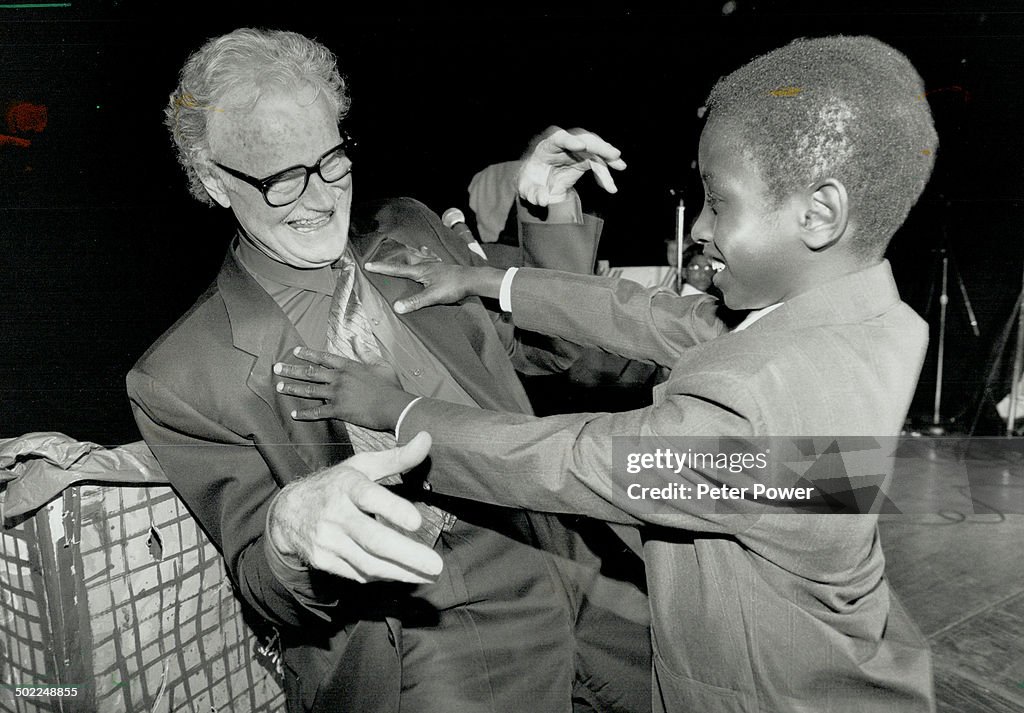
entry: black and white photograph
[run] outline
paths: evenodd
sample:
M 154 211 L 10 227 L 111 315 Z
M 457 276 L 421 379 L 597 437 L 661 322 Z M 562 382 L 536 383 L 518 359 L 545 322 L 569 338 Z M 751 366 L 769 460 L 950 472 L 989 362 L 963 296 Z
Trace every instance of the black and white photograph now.
M 1024 710 L 1024 8 L 1020 2 L 709 0 L 669 4 L 551 3 L 472 7 L 331 2 L 0 2 L 0 713 L 1010 713 Z

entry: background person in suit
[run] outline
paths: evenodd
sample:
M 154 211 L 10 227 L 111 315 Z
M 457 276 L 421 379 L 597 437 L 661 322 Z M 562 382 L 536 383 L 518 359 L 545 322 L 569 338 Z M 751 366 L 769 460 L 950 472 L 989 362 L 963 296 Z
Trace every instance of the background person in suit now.
M 167 121 L 196 198 L 231 209 L 239 228 L 214 284 L 144 355 L 126 378 L 138 427 L 178 493 L 224 555 L 228 571 L 242 598 L 280 631 L 289 710 L 512 712 L 528 701 L 539 711 L 570 711 L 573 703 L 624 711 L 648 709 L 649 630 L 643 592 L 603 577 L 585 541 L 550 518 L 432 495 L 412 475 L 393 493 L 340 462 L 355 451 L 374 451 L 395 444 L 392 436 L 338 423 L 299 423 L 287 415 L 303 402 L 274 390 L 271 366 L 298 345 L 335 348 L 366 363 L 392 385 L 473 406 L 529 413 L 530 407 L 513 369 L 563 368 L 573 359 L 570 351 L 516 343 L 510 323 L 488 313 L 478 300 L 398 318 L 387 304 L 408 294 L 409 282 L 361 274 L 359 262 L 411 247 L 417 259 L 473 260 L 465 245 L 422 205 L 404 198 L 353 212 L 352 142 L 338 127 L 350 103 L 334 57 L 325 47 L 296 33 L 242 29 L 211 40 L 188 59 L 167 109 Z M 543 264 L 588 270 L 592 268 L 597 228 L 570 200 L 566 226 L 526 225 L 523 251 Z M 542 544 L 579 557 L 570 563 L 537 549 Z M 583 590 L 593 584 L 608 596 L 599 601 Z M 615 682 L 601 672 L 603 664 L 614 665 Z M 404 466 L 417 459 L 416 452 L 398 456 Z M 565 173 L 565 191 L 576 180 Z
M 367 383 L 360 365 L 323 354 L 308 356 L 318 366 L 287 387 L 326 400 L 315 414 L 400 429 L 399 442 L 422 430 L 434 437 L 432 488 L 487 502 L 568 512 L 642 525 L 654 640 L 654 710 L 683 712 L 808 711 L 851 713 L 934 710 L 929 649 L 887 584 L 874 514 L 779 514 L 778 509 L 737 498 L 720 508 L 692 496 L 656 501 L 627 495 L 636 481 L 613 452 L 641 453 L 693 443 L 693 437 L 748 440 L 758 437 L 895 437 L 900 433 L 925 354 L 928 327 L 899 297 L 884 251 L 932 174 L 937 139 L 921 79 L 905 56 L 872 37 L 802 39 L 755 59 L 715 84 L 698 152 L 706 202 L 692 233 L 719 269 L 714 281 L 730 308 L 754 310 L 733 332 L 703 344 L 711 299 L 644 290 L 628 282 L 535 270 L 471 270 L 439 264 L 367 266 L 374 271 L 418 280 L 429 286 L 422 295 L 395 305 L 398 312 L 475 293 L 499 298 L 519 326 L 672 367 L 670 378 L 655 389 L 653 407 L 624 413 L 559 415 L 544 418 L 490 413 Z M 749 485 L 754 477 L 706 466 L 655 471 L 644 483 L 658 488 Z M 782 477 L 781 467 L 764 477 Z

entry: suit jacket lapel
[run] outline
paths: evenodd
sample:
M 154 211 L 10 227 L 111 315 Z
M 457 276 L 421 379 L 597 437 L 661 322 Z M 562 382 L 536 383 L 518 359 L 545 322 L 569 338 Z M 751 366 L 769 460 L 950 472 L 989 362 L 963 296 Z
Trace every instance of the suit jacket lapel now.
M 343 424 L 335 421 L 296 421 L 288 415 L 297 405 L 297 399 L 277 393 L 272 368 L 276 361 L 299 363 L 290 350 L 305 343 L 276 303 L 238 263 L 230 250 L 218 278 L 218 285 L 226 306 L 234 347 L 256 358 L 246 378 L 247 387 L 267 406 L 267 432 L 260 437 L 268 438 L 267 445 L 284 447 L 284 451 L 296 457 L 296 472 L 307 473 L 334 463 L 353 454 Z

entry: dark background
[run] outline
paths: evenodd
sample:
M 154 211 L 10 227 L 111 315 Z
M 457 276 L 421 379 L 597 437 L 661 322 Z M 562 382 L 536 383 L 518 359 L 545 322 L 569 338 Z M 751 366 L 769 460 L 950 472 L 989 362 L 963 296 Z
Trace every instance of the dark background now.
M 402 10 L 385 3 L 277 3 L 273 6 L 180 3 L 72 2 L 70 7 L 17 9 L 0 0 L 0 134 L 5 106 L 21 100 L 48 107 L 48 124 L 28 148 L 0 148 L 0 438 L 38 430 L 59 430 L 80 439 L 116 444 L 138 438 L 123 390 L 123 376 L 148 345 L 189 306 L 216 274 L 232 229 L 228 213 L 191 200 L 161 120 L 180 65 L 206 38 L 246 25 L 292 29 L 317 37 L 337 52 L 355 98 L 350 124 L 363 143 L 356 179 L 357 199 L 400 194 L 415 196 L 438 211 L 466 202 L 465 188 L 472 174 L 490 162 L 517 158 L 530 137 L 549 124 L 588 127 L 620 146 L 629 165 L 613 198 L 585 188 L 585 203 L 608 219 L 601 256 L 618 265 L 664 263 L 664 240 L 674 235 L 674 190 L 683 190 L 691 218 L 703 200 L 693 164 L 700 127 L 697 111 L 715 79 L 754 56 L 803 35 L 871 33 L 906 53 L 924 76 L 941 141 L 936 174 L 890 251 L 902 295 L 923 315 L 930 300 L 933 341 L 911 416 L 930 419 L 935 382 L 937 250 L 947 237 L 977 315 L 981 337 L 972 336 L 960 292 L 951 272 L 942 415 L 963 431 L 968 425 L 1020 288 L 1022 263 L 1021 76 L 1024 62 L 1024 4 L 888 2 L 881 5 L 783 2 L 694 2 L 673 13 L 626 5 L 609 11 L 559 4 L 557 9 L 518 9 L 506 2 L 499 11 Z M 978 433 L 995 433 L 998 426 L 990 405 L 983 410 Z M 1007 379 L 999 373 L 995 391 L 1005 393 Z

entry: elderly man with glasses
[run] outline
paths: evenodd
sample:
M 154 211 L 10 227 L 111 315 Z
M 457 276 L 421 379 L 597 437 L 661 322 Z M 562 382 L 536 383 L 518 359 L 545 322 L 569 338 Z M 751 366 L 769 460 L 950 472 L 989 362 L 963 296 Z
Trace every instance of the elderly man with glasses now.
M 324 46 L 295 33 L 244 29 L 211 40 L 188 59 L 165 115 L 195 198 L 231 209 L 238 227 L 216 280 L 194 306 L 149 349 L 127 377 L 129 394 L 140 430 L 184 501 L 221 551 L 239 595 L 280 633 L 289 710 L 496 712 L 530 708 L 548 713 L 577 709 L 642 710 L 649 705 L 649 645 L 645 603 L 639 591 L 602 575 L 591 545 L 610 534 L 585 522 L 586 536 L 549 517 L 436 496 L 421 486 L 429 464 L 399 476 L 423 460 L 429 442 L 394 450 L 393 435 L 332 421 L 296 421 L 289 414 L 309 403 L 275 390 L 274 363 L 305 364 L 293 354 L 297 347 L 324 349 L 362 361 L 408 391 L 469 405 L 528 413 L 530 407 L 514 371 L 565 368 L 574 356 L 570 346 L 519 344 L 509 324 L 489 314 L 478 300 L 397 316 L 389 305 L 419 289 L 412 282 L 362 273 L 361 263 L 398 252 L 410 260 L 472 261 L 466 246 L 420 203 L 402 198 L 353 212 L 353 141 L 338 127 L 350 103 L 334 57 Z M 589 271 L 594 259 L 597 225 L 583 216 L 570 191 L 567 202 L 552 206 L 547 221 L 524 224 L 524 251 L 548 267 Z M 568 148 L 616 166 L 617 153 L 594 137 L 562 133 L 541 143 L 527 160 L 544 182 L 535 189 L 554 199 L 584 168 L 563 162 Z M 359 471 L 384 479 L 385 488 Z

